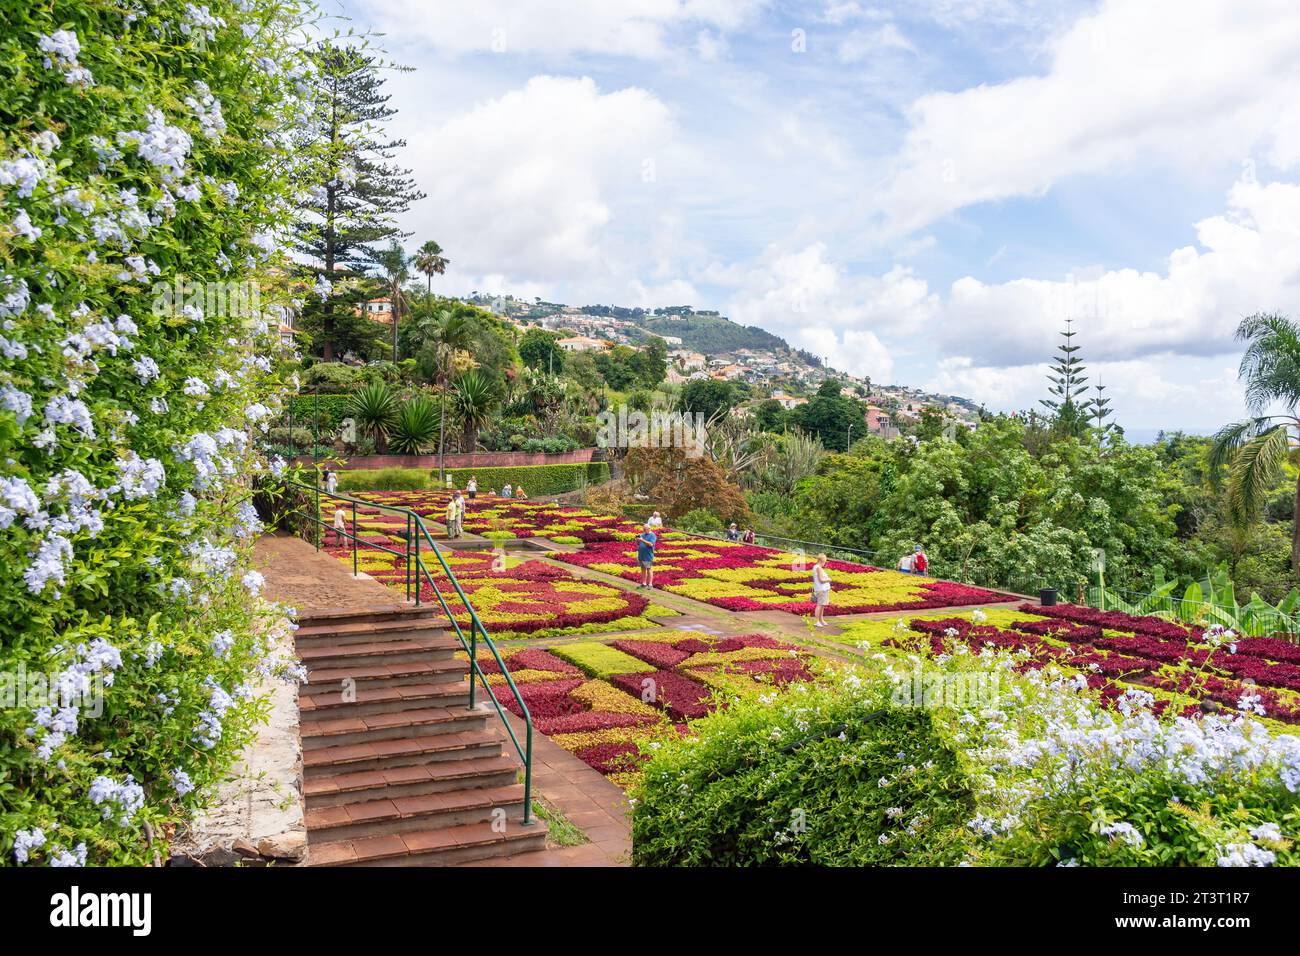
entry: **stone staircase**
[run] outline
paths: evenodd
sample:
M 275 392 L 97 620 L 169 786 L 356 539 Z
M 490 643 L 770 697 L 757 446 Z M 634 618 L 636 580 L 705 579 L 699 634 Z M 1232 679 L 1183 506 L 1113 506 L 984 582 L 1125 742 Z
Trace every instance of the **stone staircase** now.
M 523 788 L 517 781 L 518 760 L 499 728 L 496 710 L 469 710 L 468 664 L 454 657 L 460 642 L 438 622 L 431 610 L 378 608 L 303 612 L 296 635 L 297 650 L 310 675 L 299 696 L 309 865 L 420 866 L 445 865 L 509 856 L 545 848 L 545 823 L 522 826 Z

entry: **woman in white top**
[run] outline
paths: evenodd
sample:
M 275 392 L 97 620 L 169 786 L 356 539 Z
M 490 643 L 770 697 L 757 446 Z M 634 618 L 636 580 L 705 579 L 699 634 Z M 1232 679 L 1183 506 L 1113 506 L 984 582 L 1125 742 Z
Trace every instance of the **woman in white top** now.
M 827 559 L 826 554 L 818 554 L 812 572 L 812 585 L 815 608 L 815 627 L 825 627 L 824 615 L 826 607 L 829 605 L 831 585 L 830 578 L 825 566 Z
M 337 485 L 337 474 L 331 469 L 326 469 L 324 484 L 326 492 L 331 495 L 335 493 Z
M 466 486 L 466 490 L 471 500 L 476 499 L 477 489 L 477 484 L 475 476 L 471 476 Z

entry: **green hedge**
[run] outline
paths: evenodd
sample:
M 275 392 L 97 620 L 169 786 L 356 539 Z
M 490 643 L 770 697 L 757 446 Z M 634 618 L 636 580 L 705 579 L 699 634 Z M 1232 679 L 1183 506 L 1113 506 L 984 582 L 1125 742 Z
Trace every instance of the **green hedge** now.
M 471 475 L 477 478 L 478 489 L 483 492 L 498 490 L 507 482 L 516 488 L 521 482 L 530 496 L 560 494 L 577 489 L 585 478 L 587 484 L 598 484 L 609 480 L 608 462 L 592 462 L 523 466 L 449 469 L 455 487 L 463 489 Z M 386 468 L 382 469 L 360 469 L 339 472 L 339 490 L 417 490 L 438 488 L 437 471 L 412 468 Z
M 341 427 L 342 421 L 351 416 L 349 409 L 351 394 L 297 394 L 287 401 L 282 423 L 287 426 L 292 412 L 293 426 L 310 430 L 317 426 L 324 437 L 326 431 L 333 431 Z

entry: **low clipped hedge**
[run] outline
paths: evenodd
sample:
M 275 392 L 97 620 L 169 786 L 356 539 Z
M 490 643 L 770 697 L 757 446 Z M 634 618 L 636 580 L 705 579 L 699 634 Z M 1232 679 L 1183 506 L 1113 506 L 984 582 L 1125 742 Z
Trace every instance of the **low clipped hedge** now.
M 463 489 L 470 476 L 476 477 L 479 491 L 498 490 L 506 484 L 517 487 L 522 483 L 530 496 L 561 494 L 577 489 L 585 479 L 588 484 L 598 484 L 609 480 L 608 462 L 591 462 L 522 466 L 448 469 L 455 487 Z M 436 471 L 414 468 L 361 469 L 339 472 L 338 490 L 394 491 L 399 490 L 435 490 L 444 486 L 439 484 Z
M 291 397 L 286 403 L 282 424 L 287 426 L 292 417 L 293 427 L 309 430 L 318 429 L 323 436 L 340 428 L 344 420 L 353 416 L 350 410 L 351 394 L 299 394 Z

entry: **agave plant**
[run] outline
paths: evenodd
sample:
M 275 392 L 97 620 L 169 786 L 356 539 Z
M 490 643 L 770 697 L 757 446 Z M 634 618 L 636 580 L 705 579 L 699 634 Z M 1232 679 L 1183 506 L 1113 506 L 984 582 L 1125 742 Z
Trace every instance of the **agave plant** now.
M 377 451 L 381 453 L 386 450 L 386 446 L 389 435 L 397 420 L 397 402 L 388 386 L 378 381 L 365 386 L 353 394 L 349 406 L 349 412 L 360 430 L 374 439 Z
M 417 395 L 400 406 L 391 430 L 389 446 L 391 450 L 400 454 L 422 454 L 436 447 L 440 430 L 438 405 L 424 395 Z

